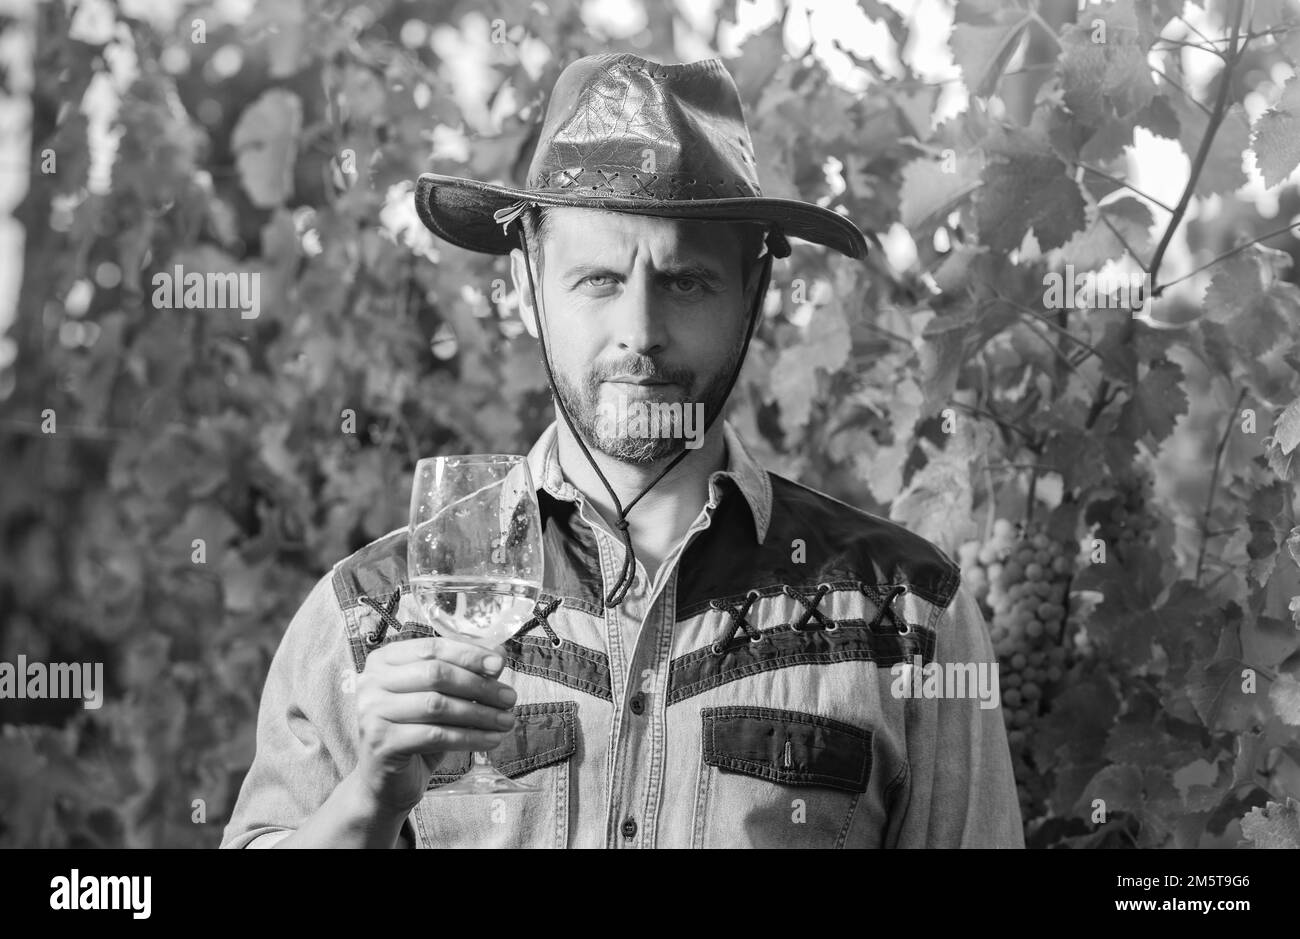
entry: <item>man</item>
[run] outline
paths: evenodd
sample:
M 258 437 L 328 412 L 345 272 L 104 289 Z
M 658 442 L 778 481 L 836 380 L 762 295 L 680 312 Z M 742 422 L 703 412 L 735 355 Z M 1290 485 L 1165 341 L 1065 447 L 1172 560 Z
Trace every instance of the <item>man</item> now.
M 773 257 L 788 255 L 788 234 L 864 258 L 866 239 L 850 221 L 817 205 L 763 198 L 735 84 L 717 60 L 669 67 L 620 53 L 583 58 L 564 70 L 552 95 L 525 190 L 425 173 L 416 189 L 417 208 L 429 229 L 463 248 L 509 255 L 527 329 L 538 341 L 559 416 L 528 453 L 545 533 L 545 588 L 532 620 L 496 654 L 437 636 L 420 621 L 406 582 L 405 530 L 392 533 L 343 560 L 317 585 L 291 623 L 271 667 L 258 721 L 257 752 L 224 838 L 224 846 L 834 847 L 1024 846 L 1000 703 L 973 693 L 921 696 L 909 668 L 987 671 L 995 660 L 983 621 L 953 562 L 931 544 L 893 524 L 761 469 L 721 414 L 758 321 Z M 460 777 L 478 749 L 491 749 L 500 772 L 538 786 L 526 794 L 426 798 L 426 791 Z

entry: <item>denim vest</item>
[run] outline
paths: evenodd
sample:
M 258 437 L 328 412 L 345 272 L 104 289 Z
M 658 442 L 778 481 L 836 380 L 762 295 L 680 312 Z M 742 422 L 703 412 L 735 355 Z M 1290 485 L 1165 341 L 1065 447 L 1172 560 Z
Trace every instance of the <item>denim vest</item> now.
M 935 546 L 899 526 L 760 468 L 730 424 L 723 424 L 729 462 L 709 480 L 709 500 L 650 584 L 638 562 L 635 582 L 619 607 L 602 605 L 623 564 L 622 542 L 559 470 L 553 423 L 529 452 L 544 528 L 545 584 L 533 618 L 507 645 L 506 682 L 518 691 L 517 724 L 492 756 L 500 772 L 535 783 L 541 791 L 520 795 L 422 799 L 402 830 L 415 847 L 1023 847 L 1021 819 L 1000 702 L 899 693 L 905 666 L 997 667 L 982 615 L 951 560 Z M 361 548 L 320 580 L 292 621 L 272 662 L 259 713 L 256 754 L 223 837 L 222 847 L 271 846 L 311 815 L 356 764 L 357 719 L 349 688 L 371 651 L 389 642 L 434 633 L 420 621 L 407 581 L 405 528 Z M 428 784 L 431 789 L 457 778 L 469 765 L 469 753 L 445 753 Z M 400 629 L 385 628 L 381 611 L 393 600 Z

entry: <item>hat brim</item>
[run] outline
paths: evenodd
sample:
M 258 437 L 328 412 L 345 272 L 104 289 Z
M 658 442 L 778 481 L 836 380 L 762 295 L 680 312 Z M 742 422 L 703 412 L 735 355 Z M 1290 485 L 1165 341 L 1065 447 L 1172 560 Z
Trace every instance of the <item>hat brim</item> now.
M 522 200 L 544 205 L 581 207 L 676 219 L 729 222 L 769 222 L 778 226 L 784 235 L 826 246 L 853 259 L 864 259 L 868 253 L 868 243 L 861 230 L 848 219 L 828 209 L 796 200 L 750 197 L 671 201 L 618 196 L 597 196 L 561 190 L 528 190 L 426 172 L 417 179 L 415 194 L 417 212 L 424 225 L 437 236 L 461 248 L 496 255 L 505 255 L 518 245 L 517 238 L 505 234 L 493 213 Z

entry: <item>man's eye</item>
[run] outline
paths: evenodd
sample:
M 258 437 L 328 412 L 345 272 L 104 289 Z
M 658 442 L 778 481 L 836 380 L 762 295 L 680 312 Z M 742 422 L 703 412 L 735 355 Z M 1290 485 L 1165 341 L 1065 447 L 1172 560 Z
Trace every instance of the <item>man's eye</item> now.
M 583 284 L 598 287 L 606 286 L 614 279 L 609 275 L 589 275 L 580 282 Z M 596 283 L 598 281 L 603 283 Z
M 685 276 L 674 278 L 670 282 L 674 290 L 681 293 L 693 293 L 703 288 L 703 283 L 694 277 Z

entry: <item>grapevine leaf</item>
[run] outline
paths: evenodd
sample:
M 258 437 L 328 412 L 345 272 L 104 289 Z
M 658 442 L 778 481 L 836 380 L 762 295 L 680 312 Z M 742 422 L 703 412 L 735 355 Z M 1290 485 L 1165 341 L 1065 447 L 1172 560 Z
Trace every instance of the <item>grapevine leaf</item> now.
M 913 161 L 903 168 L 899 207 L 900 219 L 908 229 L 917 230 L 933 219 L 945 216 L 962 200 L 979 186 L 980 177 L 978 163 L 974 156 L 964 155 L 953 159 L 952 173 L 947 171 L 943 162 L 922 158 Z
M 1099 771 L 1088 784 L 1075 807 L 1075 812 L 1085 814 L 1091 810 L 1094 800 L 1101 799 L 1104 803 L 1107 816 L 1117 812 L 1128 812 L 1136 814 L 1143 808 L 1142 788 L 1143 780 L 1142 772 L 1135 766 L 1121 764 L 1108 766 Z
M 983 171 L 984 185 L 976 196 L 980 240 L 995 251 L 1009 251 L 1019 247 L 1027 231 L 1032 229 L 1041 247 L 1047 249 L 1062 247 L 1086 222 L 1086 204 L 1079 186 L 1062 161 L 1042 144 L 1020 131 L 1009 131 L 990 146 L 990 158 Z
M 1284 723 L 1294 726 L 1300 726 L 1300 681 L 1291 675 L 1283 672 L 1279 674 L 1270 687 L 1269 700 L 1276 714 Z
M 1231 376 L 1233 372 L 1233 361 L 1230 354 L 1233 347 L 1228 331 L 1222 324 L 1208 317 L 1201 317 L 1196 324 L 1196 328 L 1199 332 L 1200 348 L 1206 363 L 1214 367 L 1223 377 Z
M 1218 649 L 1213 656 L 1194 665 L 1187 673 L 1187 693 L 1197 714 L 1208 729 L 1214 731 L 1227 730 L 1241 733 L 1264 723 L 1266 717 L 1260 704 L 1258 691 L 1247 691 L 1246 664 L 1240 659 L 1240 645 L 1231 629 L 1221 631 Z
M 971 465 L 989 452 L 993 443 L 993 431 L 984 422 L 960 421 L 957 433 L 951 436 L 942 451 L 923 438 L 921 445 L 929 458 L 929 462 L 914 474 L 907 487 L 890 505 L 890 519 L 933 541 L 945 550 L 955 549 L 957 540 L 966 536 L 955 528 L 953 520 L 970 518 L 972 506 Z
M 1151 251 L 1150 227 L 1155 223 L 1150 208 L 1136 198 L 1126 196 L 1098 208 L 1095 219 L 1084 232 L 1077 233 L 1061 250 L 1064 263 L 1073 265 L 1080 270 L 1101 268 L 1107 261 L 1122 257 L 1131 247 L 1140 263 Z
M 908 25 L 900 13 L 880 0 L 857 0 L 857 4 L 868 19 L 886 24 L 892 37 L 900 48 L 906 45 L 908 34 Z
M 894 102 L 917 138 L 921 140 L 927 139 L 931 133 L 931 119 L 936 93 L 934 88 L 922 88 L 914 90 L 900 90 L 894 97 Z
M 1196 784 L 1191 786 L 1183 793 L 1181 809 L 1188 813 L 1207 813 L 1213 810 L 1223 801 L 1224 792 L 1215 786 L 1209 785 Z
M 1184 376 L 1182 368 L 1175 362 L 1164 360 L 1155 362 L 1139 383 L 1121 411 L 1120 424 L 1134 441 L 1146 437 L 1157 444 L 1170 435 L 1179 416 L 1188 413 L 1188 397 L 1180 386 Z
M 1156 94 L 1147 105 L 1133 114 L 1121 119 L 1110 119 L 1104 122 L 1087 140 L 1078 151 L 1079 160 L 1090 163 L 1105 163 L 1119 158 L 1126 148 L 1133 145 L 1135 128 L 1142 127 L 1159 136 L 1175 141 L 1178 137 L 1178 118 L 1166 95 Z M 1089 184 L 1102 178 L 1089 174 Z
M 1167 767 L 1184 766 L 1198 760 L 1203 762 L 1200 749 L 1174 736 L 1145 716 L 1141 719 L 1127 718 L 1116 723 L 1107 738 L 1104 755 L 1110 762 L 1118 764 L 1130 764 L 1141 767 Z
M 270 208 L 283 204 L 293 191 L 293 173 L 302 121 L 302 103 L 295 93 L 276 88 L 264 93 L 243 111 L 233 131 L 231 144 L 235 152 L 241 182 L 251 201 L 260 208 Z
M 1298 475 L 1292 470 L 1296 460 L 1295 453 L 1284 454 L 1279 446 L 1270 438 L 1266 438 L 1264 442 L 1266 449 L 1266 456 L 1270 471 L 1280 479 L 1286 481 L 1294 479 Z
M 928 323 L 918 350 L 918 356 L 924 394 L 923 412 L 929 413 L 939 404 L 948 400 L 956 386 L 959 371 L 964 358 L 965 340 L 970 329 L 969 320 L 959 320 L 953 317 L 937 317 Z
M 1279 416 L 1273 428 L 1273 441 L 1283 454 L 1290 454 L 1300 443 L 1300 398 L 1296 398 Z
M 1257 359 L 1291 334 L 1290 324 L 1300 315 L 1300 287 L 1277 280 L 1277 262 L 1267 253 L 1256 248 L 1229 259 L 1216 271 L 1205 294 L 1206 316 L 1231 327 L 1229 331 L 1231 344 L 1247 359 Z
M 1017 10 L 1007 10 L 999 17 L 1005 21 L 992 25 L 978 25 L 959 23 L 953 29 L 949 39 L 954 58 L 961 71 L 968 90 L 976 96 L 986 97 L 992 94 L 1031 19 L 1027 16 L 1016 16 Z
M 1061 474 L 1064 487 L 1069 490 L 1088 484 L 1105 474 L 1105 461 L 1101 447 L 1095 437 L 1079 430 L 1082 425 L 1082 416 L 1073 427 L 1062 420 L 1057 426 L 1057 430 L 1048 437 L 1041 459 L 1042 463 Z M 1070 400 L 1070 405 L 1081 411 L 1082 405 Z
M 1120 705 L 1114 689 L 1103 676 L 1093 675 L 1065 688 L 1052 703 L 1052 709 L 1036 726 L 1032 744 L 1035 766 L 1045 770 L 1054 766 L 1073 764 L 1081 766 L 1099 761 Z
M 1222 322 L 1240 311 L 1248 300 L 1258 294 L 1267 284 L 1265 271 L 1259 259 L 1253 252 L 1247 251 L 1239 254 L 1216 266 L 1215 272 L 1205 292 L 1204 305 L 1208 312 L 1218 320 Z
M 1287 83 L 1277 104 L 1259 117 L 1253 128 L 1251 143 L 1257 165 L 1266 185 L 1272 187 L 1283 183 L 1300 163 L 1300 75 L 1294 75 Z
M 1139 21 L 1132 0 L 1118 0 L 1112 4 L 1087 8 L 1081 12 L 1078 22 L 1067 26 L 1060 35 L 1062 51 L 1058 66 L 1066 106 L 1084 123 L 1095 127 L 1111 116 L 1123 118 L 1148 105 L 1157 92 L 1147 60 L 1147 51 L 1153 38 L 1149 20 Z
M 743 101 L 748 103 L 757 101 L 786 58 L 784 39 L 785 15 L 762 31 L 751 35 L 743 44 L 739 58 L 730 63 L 730 69 Z
M 1180 654 L 1181 644 L 1190 634 L 1189 625 L 1197 622 L 1205 613 L 1205 596 L 1184 581 L 1175 583 L 1165 604 L 1156 607 L 1157 598 L 1162 590 L 1160 556 L 1153 548 L 1137 546 L 1128 549 L 1122 564 L 1113 556 L 1104 564 L 1093 564 L 1079 572 L 1071 591 L 1100 593 L 1104 599 L 1088 620 L 1088 632 L 1123 660 L 1137 664 L 1152 661 L 1153 643 L 1159 642 L 1173 658 Z
M 1286 544 L 1293 561 L 1300 567 L 1300 524 L 1291 529 L 1288 535 Z M 1295 403 L 1300 405 L 1300 399 Z
M 1211 786 L 1218 777 L 1218 769 L 1216 765 L 1203 758 L 1198 758 L 1172 773 L 1172 783 L 1185 799 L 1192 786 Z
M 1284 804 L 1270 800 L 1264 808 L 1254 807 L 1241 821 L 1242 835 L 1257 849 L 1300 849 L 1300 802 L 1288 796 Z
M 847 363 L 851 343 L 849 327 L 841 303 L 834 300 L 813 310 L 807 331 L 807 339 L 781 349 L 772 375 L 772 392 L 780 404 L 781 425 L 788 438 L 794 438 L 808 422 L 818 386 L 817 370 L 833 374 Z

